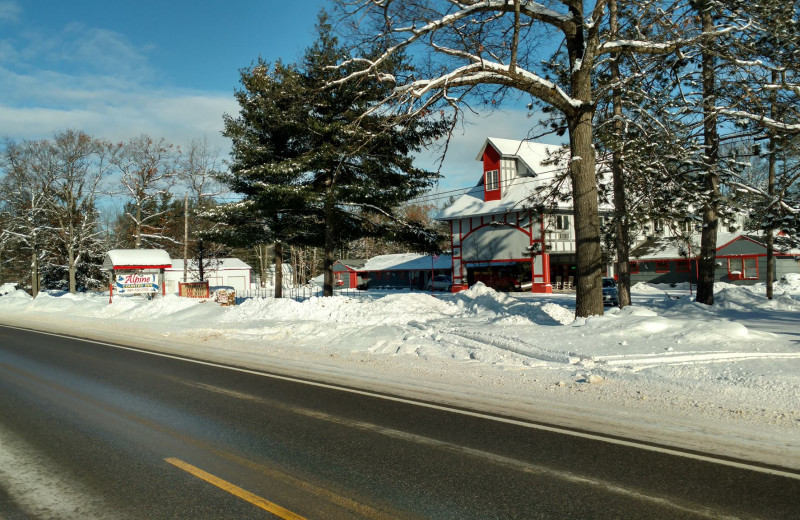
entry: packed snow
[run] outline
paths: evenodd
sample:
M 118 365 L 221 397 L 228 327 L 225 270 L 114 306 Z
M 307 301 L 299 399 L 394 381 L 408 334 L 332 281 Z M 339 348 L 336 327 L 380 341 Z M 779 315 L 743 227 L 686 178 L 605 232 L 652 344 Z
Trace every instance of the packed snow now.
M 0 322 L 70 334 L 338 384 L 518 418 L 582 429 L 800 469 L 800 275 L 790 275 L 775 284 L 774 300 L 767 300 L 764 285 L 745 287 L 722 284 L 715 286 L 715 306 L 694 303 L 689 285 L 676 287 L 639 284 L 633 287 L 633 307 L 607 309 L 604 316 L 574 319 L 574 293 L 543 295 L 497 292 L 480 284 L 457 294 L 402 291 L 364 292 L 298 301 L 287 299 L 250 299 L 231 307 L 169 295 L 163 298 L 117 297 L 109 304 L 109 294 L 42 293 L 35 299 L 12 285 L 0 286 Z

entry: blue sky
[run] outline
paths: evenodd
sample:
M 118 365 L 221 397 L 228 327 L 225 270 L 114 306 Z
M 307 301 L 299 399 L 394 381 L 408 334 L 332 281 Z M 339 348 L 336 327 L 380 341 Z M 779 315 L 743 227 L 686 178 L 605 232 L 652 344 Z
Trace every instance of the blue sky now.
M 320 9 L 327 4 L 326 0 L 232 0 L 228 2 L 196 0 L 138 1 L 63 0 L 0 0 L 0 138 L 33 139 L 50 137 L 57 131 L 72 128 L 118 142 L 142 134 L 163 137 L 180 146 L 203 137 L 226 154 L 230 144 L 221 136 L 223 112 L 234 114 L 239 110 L 232 96 L 238 84 L 238 70 L 251 64 L 259 55 L 268 60 L 297 61 L 315 38 L 314 26 Z M 529 124 L 523 112 L 512 111 L 489 118 L 476 118 L 454 136 L 443 170 L 442 191 L 473 185 L 482 171 L 474 158 L 486 137 L 524 138 Z M 420 165 L 431 167 L 431 157 L 421 156 Z

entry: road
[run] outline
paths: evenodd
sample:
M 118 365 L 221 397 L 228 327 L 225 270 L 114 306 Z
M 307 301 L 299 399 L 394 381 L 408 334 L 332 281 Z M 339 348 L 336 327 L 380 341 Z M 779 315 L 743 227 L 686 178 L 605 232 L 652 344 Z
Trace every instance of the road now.
M 800 505 L 800 476 L 779 468 L 759 468 L 733 461 L 708 460 L 701 454 L 689 454 L 530 423 L 482 415 L 245 370 L 164 356 L 116 346 L 0 326 L 0 518 L 184 518 L 435 519 L 636 518 L 796 518 Z

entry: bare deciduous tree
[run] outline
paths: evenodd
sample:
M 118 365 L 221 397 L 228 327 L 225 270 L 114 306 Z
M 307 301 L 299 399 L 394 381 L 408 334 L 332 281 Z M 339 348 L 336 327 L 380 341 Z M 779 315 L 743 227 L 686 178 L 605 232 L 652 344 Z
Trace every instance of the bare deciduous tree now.
M 125 216 L 132 223 L 134 248 L 140 248 L 157 240 L 165 239 L 160 218 L 164 214 L 163 203 L 170 195 L 172 189 L 177 181 L 178 166 L 177 162 L 178 152 L 173 145 L 162 138 L 157 141 L 146 135 L 141 135 L 117 146 L 118 150 L 113 163 L 115 168 L 121 176 L 120 181 L 123 193 L 128 196 L 131 202 L 130 209 Z
M 558 110 L 564 116 L 571 152 L 569 166 L 576 231 L 577 269 L 577 316 L 603 314 L 602 287 L 602 264 L 593 126 L 596 97 L 593 74 L 602 58 L 621 52 L 660 54 L 672 52 L 682 42 L 668 41 L 652 42 L 642 33 L 638 39 L 614 40 L 608 35 L 607 0 L 592 2 L 577 0 L 530 2 L 521 0 L 421 1 L 375 0 L 338 0 L 339 8 L 353 24 L 355 34 L 361 36 L 365 45 L 388 42 L 385 52 L 376 59 L 355 58 L 363 66 L 361 71 L 343 80 L 376 73 L 381 63 L 396 53 L 422 46 L 430 66 L 418 71 L 423 77 L 382 77 L 397 84 L 392 98 L 406 105 L 409 115 L 422 114 L 443 103 L 458 109 L 479 99 L 491 107 L 512 90 L 529 94 L 534 101 Z M 563 73 L 557 79 L 542 58 L 544 48 L 555 49 L 560 42 L 564 51 L 560 68 Z

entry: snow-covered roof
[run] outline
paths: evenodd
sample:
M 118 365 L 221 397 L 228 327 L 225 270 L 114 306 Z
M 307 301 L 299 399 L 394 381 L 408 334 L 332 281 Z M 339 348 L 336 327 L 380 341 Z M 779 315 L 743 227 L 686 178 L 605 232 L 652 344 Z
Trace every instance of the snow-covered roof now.
M 490 144 L 500 153 L 501 157 L 509 158 L 513 157 L 522 160 L 529 169 L 537 174 L 541 174 L 549 170 L 566 169 L 566 163 L 563 159 L 554 164 L 545 166 L 542 163 L 552 159 L 562 147 L 557 145 L 551 145 L 524 140 L 525 141 L 488 137 L 485 142 L 475 160 L 482 161 L 486 147 Z
M 172 262 L 169 255 L 165 250 L 153 249 L 115 249 L 107 252 L 102 266 L 103 270 L 122 269 L 153 268 L 167 268 L 171 266 Z
M 423 255 L 415 253 L 406 253 L 404 254 L 398 254 L 380 255 L 369 259 L 361 270 L 368 271 L 409 270 L 428 270 L 433 269 L 438 270 L 451 269 L 452 265 L 451 259 L 451 255 L 440 255 L 432 261 L 431 255 Z
M 367 262 L 367 260 L 363 259 L 342 259 L 338 261 L 338 262 L 347 267 L 354 270 L 358 270 L 362 269 Z
M 505 160 L 511 158 L 521 160 L 528 171 L 521 170 L 503 189 L 503 194 L 500 200 L 484 201 L 483 173 L 477 175 L 481 178 L 478 184 L 437 215 L 437 220 L 453 220 L 471 216 L 501 214 L 522 209 L 530 205 L 528 201 L 541 188 L 550 185 L 556 178 L 565 173 L 567 167 L 566 154 L 553 164 L 545 164 L 557 157 L 561 146 L 525 141 L 495 138 L 490 137 L 486 139 L 476 159 L 480 161 L 487 146 L 492 145 Z M 567 195 L 571 190 L 571 184 L 568 178 L 559 189 Z M 572 210 L 572 203 L 559 202 L 556 209 Z
M 647 240 L 632 250 L 630 254 L 632 259 L 638 260 L 675 259 L 685 258 L 688 253 L 688 249 L 686 241 L 680 238 L 672 237 L 664 237 L 660 238 L 652 238 Z M 747 238 L 760 245 L 765 247 L 760 237 L 755 234 L 733 233 L 717 233 L 716 249 L 718 250 L 723 247 L 740 238 Z M 699 235 L 692 238 L 692 256 L 695 257 L 700 253 L 700 239 Z
M 218 258 L 214 259 L 208 259 L 204 264 L 208 269 L 216 271 L 227 270 L 249 270 L 252 268 L 248 264 L 237 258 Z M 182 271 L 184 267 L 184 259 L 174 259 L 172 262 L 172 268 L 167 270 L 176 271 Z M 196 259 L 190 259 L 188 267 L 191 270 L 198 270 L 198 263 Z
M 533 177 L 517 177 L 510 182 L 502 198 L 498 200 L 484 201 L 484 188 L 482 183 L 476 186 L 456 200 L 453 204 L 443 209 L 437 216 L 436 220 L 449 220 L 478 215 L 484 215 L 501 214 L 522 209 L 526 206 L 525 202 L 535 193 L 535 188 L 540 183 L 532 181 Z

